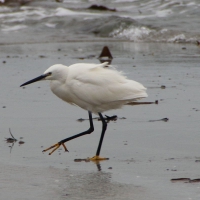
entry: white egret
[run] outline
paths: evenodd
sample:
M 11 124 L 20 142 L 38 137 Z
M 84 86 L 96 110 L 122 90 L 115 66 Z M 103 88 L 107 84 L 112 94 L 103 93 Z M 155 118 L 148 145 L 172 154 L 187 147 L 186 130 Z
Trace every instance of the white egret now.
M 127 79 L 127 78 L 123 73 L 116 70 L 108 68 L 104 68 L 108 63 L 107 62 L 100 64 L 92 64 L 82 63 L 74 64 L 68 67 L 61 64 L 57 64 L 50 67 L 40 76 L 22 84 L 20 87 L 30 84 L 37 81 L 44 80 L 50 80 L 50 86 L 53 93 L 60 98 L 70 104 L 78 106 L 88 111 L 89 117 L 90 128 L 88 130 L 67 138 L 60 141 L 54 145 L 44 150 L 45 151 L 54 148 L 49 154 L 50 155 L 57 149 L 62 145 L 66 151 L 68 151 L 64 143 L 71 140 L 84 135 L 92 133 L 94 130 L 92 115 L 91 113 L 98 114 L 102 122 L 102 130 L 96 154 L 91 160 L 100 160 L 104 159 L 99 156 L 105 132 L 107 127 L 107 123 L 101 113 L 108 110 L 121 108 L 122 106 L 134 103 L 136 100 L 147 97 L 146 88 L 141 84 L 135 81 Z

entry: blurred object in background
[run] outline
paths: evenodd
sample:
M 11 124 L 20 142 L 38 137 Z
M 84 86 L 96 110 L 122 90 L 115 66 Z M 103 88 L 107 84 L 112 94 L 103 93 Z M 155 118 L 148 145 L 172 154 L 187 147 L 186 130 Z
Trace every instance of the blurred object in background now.
M 108 47 L 106 46 L 104 46 L 101 53 L 99 57 L 99 59 L 101 63 L 105 62 L 109 62 L 107 63 L 111 64 L 113 57 Z
M 31 2 L 33 0 L 0 0 L 0 5 L 9 4 L 10 5 L 14 5 L 12 6 L 17 5 L 23 5 Z

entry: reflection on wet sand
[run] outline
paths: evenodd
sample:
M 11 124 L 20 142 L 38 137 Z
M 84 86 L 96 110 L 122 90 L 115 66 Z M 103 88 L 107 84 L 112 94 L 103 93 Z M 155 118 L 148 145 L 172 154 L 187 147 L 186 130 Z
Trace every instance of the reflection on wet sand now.
M 134 187 L 132 185 L 132 190 L 130 189 L 130 185 L 115 183 L 112 182 L 112 174 L 108 172 L 99 171 L 97 172 L 85 173 L 81 173 L 81 174 L 74 177 L 69 180 L 66 180 L 66 184 L 67 186 L 63 191 L 63 196 L 67 196 L 71 198 L 71 199 L 75 199 L 81 197 L 81 199 L 104 199 L 108 200 L 113 199 L 120 199 L 124 198 L 126 199 L 130 199 L 134 197 L 134 193 L 136 194 L 138 189 L 139 190 L 141 189 L 137 187 L 135 187 L 135 191 L 134 192 Z
M 104 160 L 100 160 L 102 161 L 98 160 L 92 160 L 89 158 L 85 158 L 87 159 L 74 159 L 74 162 L 93 162 L 96 166 L 98 171 L 101 171 L 101 167 L 100 163 L 105 161 L 105 160 L 109 160 L 109 158 L 108 158 Z

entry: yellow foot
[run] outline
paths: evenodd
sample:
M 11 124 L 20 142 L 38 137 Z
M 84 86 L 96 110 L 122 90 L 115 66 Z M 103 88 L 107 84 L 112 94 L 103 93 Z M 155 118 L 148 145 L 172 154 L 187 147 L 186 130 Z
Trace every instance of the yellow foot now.
M 46 149 L 41 152 L 45 152 L 53 148 L 53 150 L 48 154 L 50 155 L 60 147 L 61 144 L 64 148 L 66 152 L 67 151 L 68 153 L 68 150 L 64 143 L 55 143 L 57 144 L 53 145 Z
M 109 158 L 106 158 L 98 156 L 94 156 L 94 157 L 88 159 L 91 161 L 98 161 L 109 160 Z

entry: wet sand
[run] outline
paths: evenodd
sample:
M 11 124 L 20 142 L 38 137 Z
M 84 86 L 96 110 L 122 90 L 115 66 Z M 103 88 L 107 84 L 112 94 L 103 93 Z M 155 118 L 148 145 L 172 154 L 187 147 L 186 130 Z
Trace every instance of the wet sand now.
M 199 149 L 200 145 L 199 123 L 200 119 L 200 95 L 199 91 L 200 79 L 199 65 L 200 61 L 200 48 L 194 45 L 162 44 L 148 44 L 124 42 L 74 42 L 70 43 L 22 44 L 1 45 L 0 52 L 0 102 L 1 140 L 0 147 L 1 157 L 0 166 L 1 170 L 0 177 L 1 181 L 0 186 L 1 199 L 39 199 L 43 200 L 56 199 L 105 199 L 166 200 L 170 199 L 177 200 L 187 199 L 196 200 L 200 198 L 200 182 L 191 183 L 184 181 L 171 182 L 171 179 L 180 178 L 200 179 L 199 171 L 200 159 Z M 61 149 L 50 156 L 46 153 L 42 153 L 43 149 L 67 137 L 78 133 L 88 128 L 88 121 L 78 122 L 78 118 L 87 118 L 87 112 L 67 104 L 53 95 L 49 88 L 49 82 L 39 82 L 23 88 L 18 87 L 23 83 L 41 74 L 50 66 L 56 63 L 60 63 L 68 65 L 79 62 L 93 62 L 98 63 L 98 57 L 104 44 L 109 47 L 114 58 L 112 64 L 117 65 L 119 70 L 123 70 L 131 78 L 142 83 L 148 88 L 149 97 L 143 101 L 160 100 L 158 105 L 127 106 L 120 110 L 115 110 L 104 113 L 109 116 L 114 115 L 127 118 L 109 122 L 102 149 L 101 154 L 111 160 L 102 162 L 98 165 L 92 162 L 74 162 L 74 159 L 91 157 L 95 154 L 101 130 L 101 122 L 94 121 L 95 130 L 93 134 L 68 142 L 69 154 Z M 3 139 L 10 137 L 9 127 L 17 141 L 11 148 L 11 144 L 7 144 Z M 153 122 L 149 120 L 157 120 L 168 117 L 168 122 L 160 121 Z M 20 140 L 26 143 L 19 145 Z

